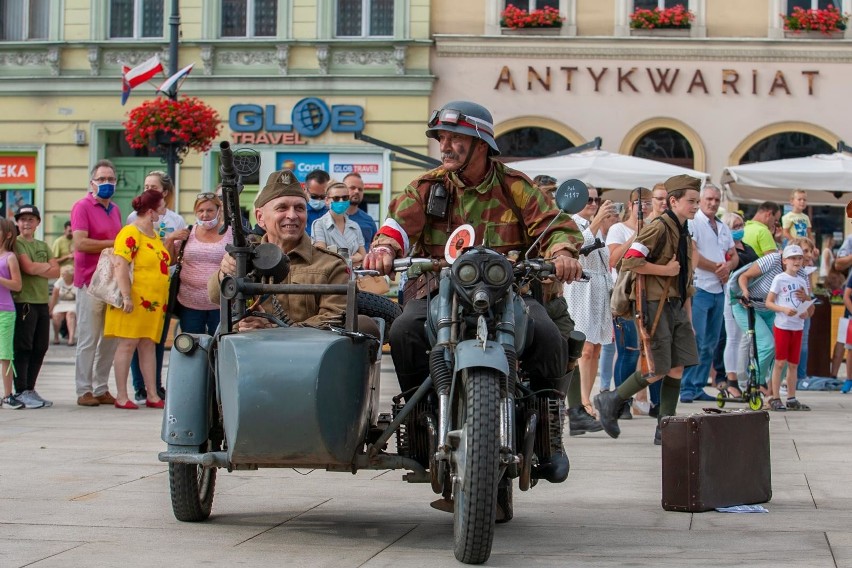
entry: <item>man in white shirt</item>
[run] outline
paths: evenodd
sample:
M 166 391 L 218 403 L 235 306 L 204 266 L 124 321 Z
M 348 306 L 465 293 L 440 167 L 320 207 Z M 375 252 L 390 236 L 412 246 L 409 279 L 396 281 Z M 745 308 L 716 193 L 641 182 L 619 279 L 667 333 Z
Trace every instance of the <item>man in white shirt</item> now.
M 723 324 L 724 300 L 724 286 L 730 273 L 737 267 L 738 259 L 730 229 L 715 217 L 721 203 L 721 191 L 709 182 L 701 191 L 700 209 L 689 223 L 689 228 L 697 250 L 698 265 L 695 271 L 694 284 L 696 292 L 692 300 L 692 321 L 699 353 L 699 364 L 685 370 L 681 386 L 681 402 L 711 401 L 716 399 L 704 392 Z

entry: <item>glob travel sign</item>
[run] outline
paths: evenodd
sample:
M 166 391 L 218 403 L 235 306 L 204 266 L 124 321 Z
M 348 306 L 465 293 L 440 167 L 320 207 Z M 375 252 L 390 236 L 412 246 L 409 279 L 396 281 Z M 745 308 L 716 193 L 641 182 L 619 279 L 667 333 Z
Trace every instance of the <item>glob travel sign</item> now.
M 364 108 L 356 105 L 328 105 L 321 98 L 309 97 L 301 100 L 294 105 L 290 113 L 290 123 L 278 122 L 276 105 L 236 104 L 231 106 L 229 112 L 229 125 L 232 132 L 232 142 L 238 144 L 277 144 L 290 145 L 307 144 L 306 138 L 314 138 L 329 130 L 336 133 L 351 133 L 363 131 L 364 125 Z

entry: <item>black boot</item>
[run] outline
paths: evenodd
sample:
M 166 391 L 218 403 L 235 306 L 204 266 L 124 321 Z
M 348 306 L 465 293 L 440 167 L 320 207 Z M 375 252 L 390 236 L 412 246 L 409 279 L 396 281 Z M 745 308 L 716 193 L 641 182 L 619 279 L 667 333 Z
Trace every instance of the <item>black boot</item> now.
M 658 423 L 655 430 L 654 439 L 653 443 L 657 446 L 661 446 L 662 444 L 661 430 L 659 422 Z
M 598 411 L 598 419 L 604 430 L 611 438 L 617 438 L 620 434 L 620 428 L 618 424 L 618 420 L 624 401 L 618 394 L 617 391 L 609 391 L 598 394 L 594 399 L 595 406 Z
M 625 401 L 622 406 L 619 415 L 619 420 L 632 420 L 632 398 Z
M 532 475 L 535 479 L 543 479 L 552 483 L 561 483 L 567 478 L 570 467 L 569 460 L 562 441 L 564 424 L 565 410 L 564 398 L 547 398 L 549 449 L 543 449 L 538 466 L 533 468 Z
M 600 432 L 603 428 L 599 421 L 589 414 L 582 405 L 573 408 L 569 408 L 568 412 L 569 428 L 570 436 L 576 436 L 584 434 L 588 432 Z

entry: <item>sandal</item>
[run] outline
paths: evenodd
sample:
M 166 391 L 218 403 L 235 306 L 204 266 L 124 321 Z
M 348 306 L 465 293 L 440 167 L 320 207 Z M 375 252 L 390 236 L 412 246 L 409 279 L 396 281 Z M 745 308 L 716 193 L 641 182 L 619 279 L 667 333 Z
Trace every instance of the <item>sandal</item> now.
M 787 408 L 781 400 L 780 398 L 773 398 L 769 400 L 770 410 L 775 411 L 785 411 Z
M 794 397 L 792 398 L 788 398 L 786 402 L 786 409 L 793 411 L 810 411 L 811 409 L 809 406 L 799 401 Z

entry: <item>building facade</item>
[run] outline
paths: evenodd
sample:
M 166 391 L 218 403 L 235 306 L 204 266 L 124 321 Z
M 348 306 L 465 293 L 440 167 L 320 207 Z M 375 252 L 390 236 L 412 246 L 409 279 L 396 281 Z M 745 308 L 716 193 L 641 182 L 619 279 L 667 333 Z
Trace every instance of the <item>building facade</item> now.
M 850 1 L 804 0 L 679 0 L 483 0 L 466 3 L 463 9 L 449 0 L 435 0 L 432 5 L 435 46 L 431 70 L 439 78 L 433 94 L 434 106 L 456 99 L 475 99 L 494 113 L 497 140 L 504 154 L 514 158 L 542 156 L 601 137 L 604 150 L 665 161 L 707 172 L 716 182 L 728 165 L 833 152 L 841 140 L 852 138 L 852 119 L 841 110 L 852 86 L 850 29 L 827 34 L 785 32 L 781 15 L 791 13 L 795 7 L 826 9 L 833 4 L 844 14 L 852 11 Z M 689 29 L 631 29 L 631 16 L 637 8 L 670 8 L 682 3 L 695 16 Z M 501 13 L 509 3 L 527 9 L 556 8 L 566 20 L 561 27 L 511 30 L 501 26 Z M 838 208 L 816 207 L 811 210 L 823 232 L 843 230 L 843 217 Z M 776 199 L 782 205 L 789 200 L 786 191 Z
M 313 168 L 327 169 L 336 178 L 358 170 L 366 181 L 370 212 L 378 219 L 390 196 L 391 187 L 402 186 L 419 170 L 392 160 L 390 151 L 355 139 L 356 132 L 425 152 L 421 117 L 428 115 L 434 79 L 429 68 L 430 45 L 429 0 L 184 0 L 179 3 L 180 33 L 178 67 L 195 64 L 179 94 L 198 97 L 217 111 L 223 122 L 221 139 L 260 151 L 261 171 L 247 181 L 241 203 L 249 207 L 257 190 L 271 171 L 288 164 L 302 177 Z M 17 205 L 31 201 L 43 210 L 42 232 L 47 239 L 60 232 L 73 203 L 85 193 L 91 166 L 102 157 L 113 160 L 118 168 L 117 202 L 126 216 L 131 199 L 140 192 L 146 171 L 166 168 L 156 150 L 132 150 L 125 141 L 122 124 L 131 109 L 156 95 L 164 74 L 133 90 L 125 106 L 121 105 L 122 66 L 133 67 L 157 54 L 168 70 L 171 0 L 4 0 L 0 2 L 0 192 L 4 216 L 12 213 Z M 212 189 L 218 181 L 218 154 L 213 151 L 204 154 L 190 153 L 177 168 L 177 209 L 189 218 L 196 193 Z M 304 122 L 305 112 L 313 117 L 314 124 Z

